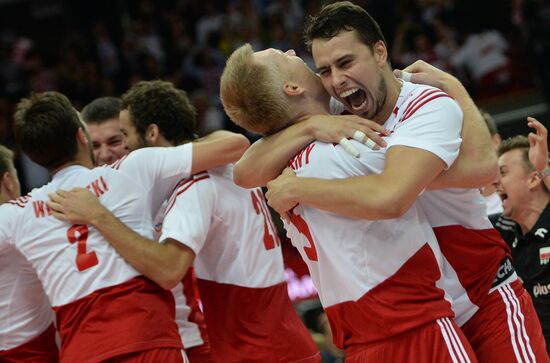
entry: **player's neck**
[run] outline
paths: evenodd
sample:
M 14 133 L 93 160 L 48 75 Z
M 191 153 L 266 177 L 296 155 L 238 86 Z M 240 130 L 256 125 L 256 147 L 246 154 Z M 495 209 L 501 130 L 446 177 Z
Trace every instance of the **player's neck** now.
M 385 73 L 385 80 L 387 87 L 387 92 L 385 101 L 381 111 L 373 120 L 382 125 L 385 124 L 388 119 L 391 115 L 397 103 L 402 87 L 402 82 L 395 77 L 392 72 L 391 74 Z
M 521 209 L 515 211 L 514 215 L 511 216 L 514 221 L 518 223 L 521 228 L 523 234 L 527 233 L 534 227 L 540 216 L 550 201 L 550 197 L 544 193 L 544 196 L 534 197 L 527 203 L 525 203 Z

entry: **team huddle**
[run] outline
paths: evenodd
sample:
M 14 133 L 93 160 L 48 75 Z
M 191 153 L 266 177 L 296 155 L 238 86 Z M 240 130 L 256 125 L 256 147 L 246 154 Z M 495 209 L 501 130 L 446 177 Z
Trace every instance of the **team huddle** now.
M 494 177 L 496 160 L 485 124 L 465 89 L 456 78 L 420 61 L 401 72 L 390 69 L 386 42 L 377 24 L 364 9 L 345 1 L 326 6 L 307 22 L 304 34 L 319 73 L 313 72 L 293 51 L 283 52 L 273 49 L 254 52 L 249 44 L 239 47 L 228 59 L 220 83 L 220 96 L 226 113 L 236 125 L 265 136 L 251 146 L 244 136 L 221 130 L 197 140 L 195 133 L 195 113 L 185 93 L 165 81 L 138 82 L 120 98 L 120 125 L 129 154 L 117 160 L 106 158 L 100 167 L 93 153 L 86 108 L 81 115 L 64 95 L 52 91 L 33 95 L 19 102 L 14 119 L 17 145 L 34 161 L 50 170 L 52 181 L 20 198 L 18 187 L 6 189 L 11 199 L 0 206 L 0 320 L 0 362 L 322 362 L 320 353 L 288 297 L 279 238 L 260 187 L 268 185 L 268 203 L 282 216 L 286 233 L 307 265 L 329 322 L 335 345 L 346 352 L 346 362 L 550 362 L 541 328 L 531 299 L 511 265 L 509 250 L 487 218 L 485 203 L 478 189 Z

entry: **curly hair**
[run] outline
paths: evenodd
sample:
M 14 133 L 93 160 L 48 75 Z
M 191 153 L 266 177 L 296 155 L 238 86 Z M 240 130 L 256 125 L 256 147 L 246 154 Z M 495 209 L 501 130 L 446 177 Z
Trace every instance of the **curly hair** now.
M 136 84 L 122 96 L 122 109 L 127 109 L 139 135 L 143 138 L 149 125 L 156 124 L 159 128 L 160 132 L 165 139 L 175 145 L 179 144 L 183 142 L 195 139 L 196 111 L 194 107 L 191 103 L 185 91 L 175 88 L 172 83 L 159 80 L 152 81 L 141 81 Z

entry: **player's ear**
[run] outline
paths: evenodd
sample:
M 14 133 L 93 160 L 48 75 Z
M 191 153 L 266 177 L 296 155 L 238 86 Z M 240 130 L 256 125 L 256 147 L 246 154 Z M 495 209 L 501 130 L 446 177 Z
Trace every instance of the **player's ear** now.
M 375 58 L 377 63 L 379 66 L 383 66 L 386 64 L 388 55 L 387 50 L 385 43 L 381 40 L 379 40 L 373 45 L 372 49 L 374 58 Z
M 290 97 L 297 96 L 303 94 L 304 90 L 302 87 L 297 84 L 293 82 L 288 81 L 284 83 L 283 90 L 286 95 Z
M 150 123 L 152 124 L 149 124 L 145 133 L 145 138 L 149 145 L 156 145 L 157 142 L 160 136 L 160 131 L 158 125 L 154 123 Z

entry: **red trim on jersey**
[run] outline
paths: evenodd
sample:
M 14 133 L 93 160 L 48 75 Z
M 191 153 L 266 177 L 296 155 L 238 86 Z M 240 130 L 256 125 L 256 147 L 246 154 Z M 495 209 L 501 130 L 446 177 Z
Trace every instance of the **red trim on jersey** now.
M 312 339 L 311 335 L 297 315 L 287 293 L 287 286 L 285 282 L 266 288 L 250 288 L 206 280 L 198 279 L 198 284 L 204 308 L 205 316 L 215 361 L 228 363 L 245 362 L 320 362 L 319 352 Z
M 186 303 L 189 307 L 191 309 L 187 320 L 197 325 L 204 343 L 200 345 L 202 353 L 211 352 L 211 350 L 205 318 L 200 308 L 198 300 L 199 300 L 199 294 L 194 268 L 190 267 L 182 280 L 183 289 L 183 293 L 185 297 Z
M 402 122 L 409 118 L 419 109 L 429 102 L 438 98 L 445 97 L 452 98 L 446 94 L 442 93 L 438 93 L 429 97 L 425 97 L 422 101 L 422 102 L 418 104 L 415 108 L 408 111 L 400 121 L 401 122 Z
M 8 201 L 7 202 L 7 203 L 18 206 L 19 207 L 24 208 L 29 201 L 30 199 L 30 194 L 28 195 L 19 197 L 15 199 Z
M 44 332 L 31 340 L 17 347 L 4 351 L 0 351 L 0 362 L 9 363 L 25 362 L 44 363 L 55 363 L 59 362 L 59 353 L 55 338 L 55 329 L 52 323 Z
M 172 293 L 166 290 L 144 277 L 140 276 L 118 285 L 97 290 L 90 294 L 66 305 L 55 307 L 58 331 L 63 343 L 61 349 L 60 358 L 62 362 L 75 362 L 84 363 L 101 361 L 124 354 L 157 348 L 177 348 L 182 349 L 181 339 L 175 322 L 175 305 Z
M 125 155 L 111 164 L 107 166 L 113 169 L 118 170 L 123 161 L 126 159 L 129 154 L 128 154 L 126 155 Z
M 442 92 L 441 90 L 437 89 L 426 89 L 422 91 L 421 92 L 421 93 L 410 101 L 406 107 L 404 112 L 403 113 L 403 114 L 407 114 L 410 109 L 411 109 L 419 102 L 424 98 L 428 96 L 433 93 Z
M 333 335 L 334 342 L 341 350 L 356 346 L 377 343 L 433 322 L 440 318 L 454 316 L 449 303 L 445 300 L 443 291 L 435 286 L 435 282 L 440 278 L 441 273 L 433 252 L 429 245 L 425 244 L 393 275 L 366 293 L 356 301 L 347 301 L 331 306 L 325 307 Z
M 456 272 L 460 282 L 467 292 L 470 299 L 474 304 L 479 305 L 486 297 L 496 276 L 498 270 L 505 256 L 512 257 L 509 248 L 494 228 L 479 230 L 468 229 L 460 225 L 452 225 L 433 228 L 435 234 L 442 252 L 445 257 Z
M 168 202 L 164 215 L 168 214 L 175 202 L 178 196 L 186 191 L 194 184 L 202 180 L 210 178 L 209 174 L 206 172 L 201 172 L 201 173 L 193 175 L 191 177 L 181 180 L 177 185 L 173 193 Z

